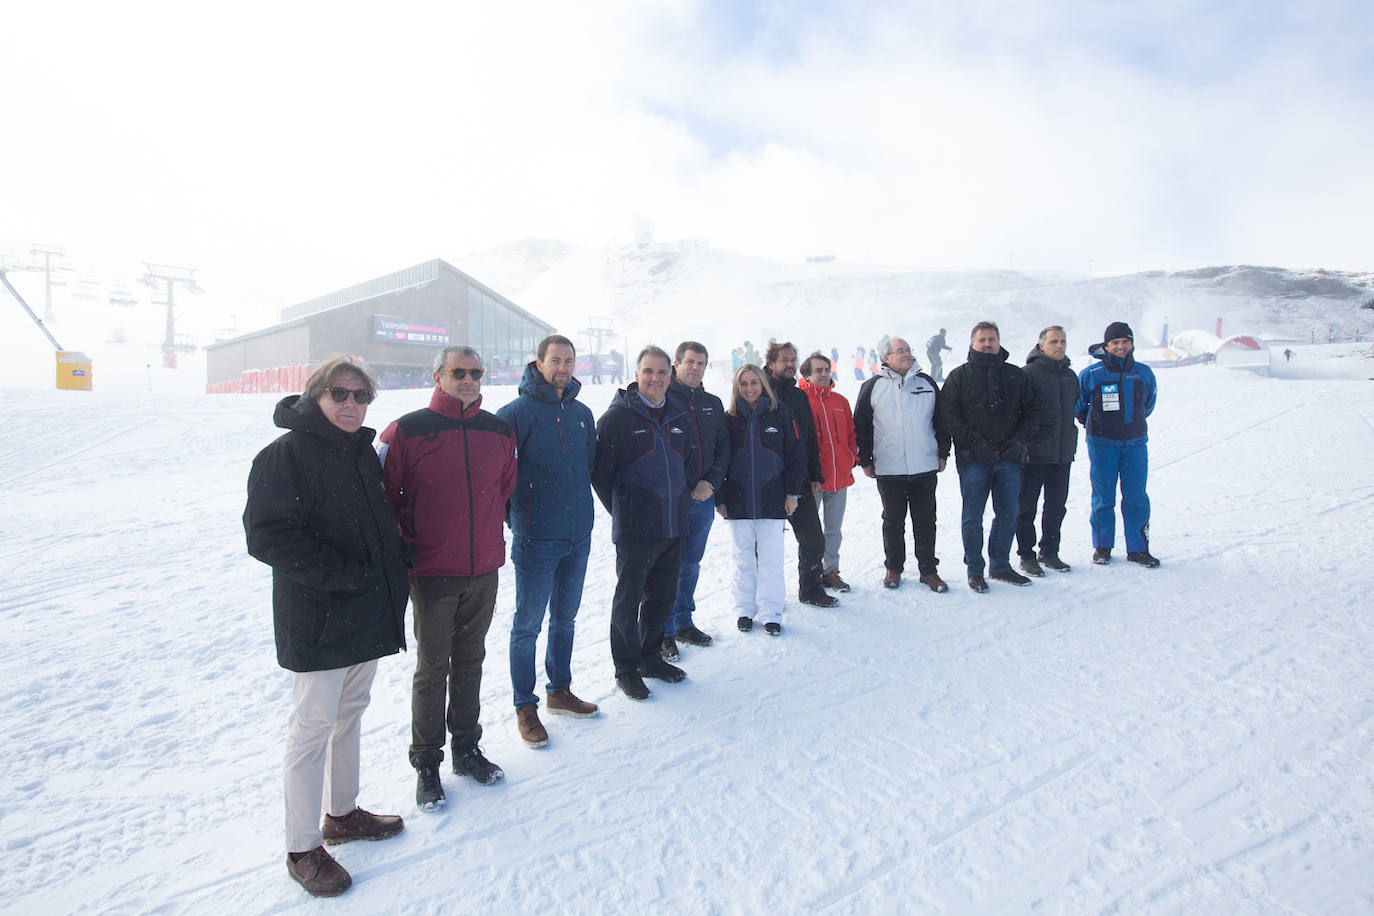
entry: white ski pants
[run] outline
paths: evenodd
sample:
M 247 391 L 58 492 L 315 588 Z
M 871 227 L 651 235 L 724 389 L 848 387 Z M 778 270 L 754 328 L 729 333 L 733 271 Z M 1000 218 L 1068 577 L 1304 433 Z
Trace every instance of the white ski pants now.
M 785 594 L 783 544 L 785 531 L 784 519 L 726 519 L 735 544 L 736 573 L 732 593 L 738 616 L 751 618 L 760 623 L 781 622 Z

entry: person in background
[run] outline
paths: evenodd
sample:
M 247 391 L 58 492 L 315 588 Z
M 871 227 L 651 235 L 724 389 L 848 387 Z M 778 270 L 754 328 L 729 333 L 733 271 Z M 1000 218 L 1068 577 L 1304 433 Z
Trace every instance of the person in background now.
M 257 454 L 249 474 L 243 522 L 249 554 L 272 567 L 274 631 L 278 664 L 294 673 L 291 711 L 284 761 L 287 873 L 313 896 L 337 896 L 352 886 L 350 873 L 323 848 L 356 839 L 381 840 L 402 832 L 403 819 L 394 815 L 375 815 L 358 806 L 361 724 L 379 659 L 403 649 L 408 553 L 384 493 L 381 464 L 371 445 L 375 431 L 362 425 L 376 393 L 375 383 L 361 366 L 342 356 L 325 361 L 307 380 L 303 395 L 286 397 L 275 406 L 274 423 L 288 431 Z
M 926 350 L 930 367 L 930 374 L 937 383 L 943 382 L 944 378 L 942 368 L 941 352 L 953 350 L 947 344 L 945 328 L 940 328 L 937 334 L 932 336 L 926 343 Z

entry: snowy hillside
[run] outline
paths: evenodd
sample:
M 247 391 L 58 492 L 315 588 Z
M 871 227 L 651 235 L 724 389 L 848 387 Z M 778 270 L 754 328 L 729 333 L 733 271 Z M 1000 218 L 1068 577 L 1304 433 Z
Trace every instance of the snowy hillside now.
M 604 345 L 633 351 L 649 341 L 670 347 L 683 338 L 702 340 L 721 360 L 747 339 L 761 349 L 770 337 L 794 340 L 803 351 L 837 348 L 846 363 L 857 346 L 872 347 L 886 334 L 906 336 L 919 346 L 941 326 L 949 328 L 953 362 L 961 361 L 968 328 L 985 317 L 999 322 L 1008 348 L 1019 360 L 1045 324 L 1062 324 L 1068 331 L 1071 354 L 1082 356 L 1110 320 L 1131 322 L 1141 347 L 1157 342 L 1167 320 L 1170 330 L 1213 329 L 1220 317 L 1225 333 L 1268 334 L 1297 341 L 1323 343 L 1331 330 L 1336 341 L 1370 340 L 1374 311 L 1360 306 L 1374 298 L 1374 274 L 1247 267 L 1211 267 L 1173 273 L 1145 272 L 1109 278 L 1012 271 L 926 271 L 831 263 L 781 263 L 716 249 L 700 241 L 583 249 L 559 241 L 534 238 L 451 259 L 456 266 L 549 321 L 583 345 L 587 327 L 610 325 L 618 336 Z M 50 328 L 65 347 L 93 356 L 97 380 L 161 391 L 203 390 L 202 355 L 183 355 L 179 372 L 160 369 L 166 311 L 144 286 L 107 278 L 104 286 L 91 281 L 56 288 Z M 0 332 L 7 343 L 7 363 L 0 368 L 0 384 L 45 388 L 51 385 L 52 357 L 46 341 L 5 292 L 0 299 Z M 220 336 L 253 329 L 256 323 L 239 316 L 266 315 L 262 324 L 276 320 L 257 303 L 239 302 L 226 309 L 208 288 L 204 296 L 179 296 L 177 330 L 201 346 Z M 44 296 L 41 274 L 12 270 L 7 276 L 40 314 Z
M 574 689 L 603 707 L 599 719 L 549 721 L 550 747 L 530 751 L 514 733 L 505 651 L 515 588 L 504 568 L 483 683 L 484 748 L 508 776 L 490 789 L 444 774 L 451 802 L 441 814 L 417 812 L 407 754 L 412 653 L 383 659 L 364 724 L 362 804 L 407 818 L 399 838 L 337 848 L 356 886 L 325 906 L 305 896 L 283 869 L 280 767 L 291 677 L 273 662 L 268 569 L 245 556 L 240 519 L 249 460 L 272 437 L 272 395 L 213 396 L 103 389 L 90 394 L 4 389 L 0 421 L 8 439 L 0 536 L 0 730 L 9 737 L 0 767 L 5 832 L 0 877 L 12 913 L 121 912 L 366 913 L 847 913 L 944 912 L 1359 913 L 1374 907 L 1374 628 L 1367 543 L 1373 500 L 1374 384 L 1263 379 L 1202 366 L 1165 373 L 1150 443 L 1156 570 L 1089 564 L 1087 467 L 1076 467 L 1064 536 L 1072 572 L 977 596 L 960 579 L 957 478 L 941 477 L 938 552 L 952 591 L 883 590 L 878 496 L 865 477 L 851 493 L 841 567 L 854 588 L 833 611 L 787 603 L 781 639 L 734 631 L 725 533 L 714 532 L 702 571 L 698 621 L 718 642 L 683 654 L 689 679 L 635 705 L 614 690 L 606 635 L 614 576 L 608 519 L 599 514 L 574 658 Z M 427 402 L 425 391 L 386 392 L 367 418 L 374 427 Z M 613 394 L 608 386 L 585 390 L 597 414 Z M 492 388 L 488 408 L 511 393 Z
M 592 315 L 612 317 L 632 347 L 648 337 L 664 340 L 697 338 L 723 353 L 748 339 L 759 346 L 771 336 L 794 339 L 805 349 L 838 347 L 843 357 L 891 332 L 922 342 L 943 325 L 954 343 L 977 319 L 992 318 L 1018 346 L 1050 322 L 1068 328 L 1072 352 L 1083 353 L 1074 340 L 1095 340 L 1110 320 L 1123 319 L 1134 325 L 1140 341 L 1158 341 L 1166 320 L 1173 331 L 1194 327 L 1213 329 L 1220 318 L 1227 333 L 1265 333 L 1319 343 L 1333 327 L 1338 340 L 1351 339 L 1357 329 L 1368 340 L 1374 313 L 1359 307 L 1374 298 L 1374 274 L 1245 267 L 1217 267 L 1171 273 L 1152 271 L 1113 277 L 1092 277 L 1010 271 L 926 271 L 847 265 L 842 262 L 782 264 L 717 250 L 699 241 L 593 250 L 540 240 L 528 240 L 465 256 L 456 263 L 557 324 L 563 332 L 577 337 Z

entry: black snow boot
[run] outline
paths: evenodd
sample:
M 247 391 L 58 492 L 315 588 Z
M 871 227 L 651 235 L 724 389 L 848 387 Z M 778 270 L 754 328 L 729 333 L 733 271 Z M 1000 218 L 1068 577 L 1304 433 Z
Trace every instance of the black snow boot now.
M 453 770 L 455 774 L 469 776 L 482 785 L 491 785 L 503 778 L 504 774 L 502 769 L 485 758 L 475 738 L 465 740 L 453 748 Z

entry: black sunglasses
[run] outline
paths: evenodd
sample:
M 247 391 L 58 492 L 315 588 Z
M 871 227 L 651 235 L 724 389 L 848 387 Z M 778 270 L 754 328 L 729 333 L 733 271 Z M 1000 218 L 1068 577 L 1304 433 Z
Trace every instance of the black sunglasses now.
M 373 401 L 373 395 L 366 389 L 351 389 L 343 387 L 330 387 L 325 389 L 335 403 L 344 403 L 351 394 L 358 405 L 365 405 Z
M 457 380 L 462 380 L 469 376 L 475 381 L 480 380 L 484 374 L 484 370 L 479 368 L 477 369 L 454 368 L 441 370 L 452 374 L 453 378 Z

